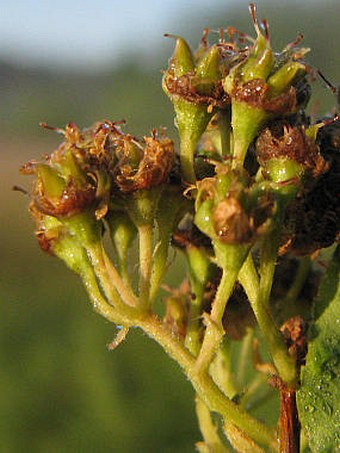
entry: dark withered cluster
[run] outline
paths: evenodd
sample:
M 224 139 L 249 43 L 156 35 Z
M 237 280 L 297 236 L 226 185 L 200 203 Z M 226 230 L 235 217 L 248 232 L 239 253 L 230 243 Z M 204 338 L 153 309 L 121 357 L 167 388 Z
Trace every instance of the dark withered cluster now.
M 102 121 L 82 131 L 73 123 L 69 123 L 64 130 L 55 129 L 64 136 L 64 141 L 57 149 L 41 161 L 31 161 L 22 166 L 21 172 L 26 175 L 34 175 L 30 208 L 31 212 L 37 223 L 37 236 L 43 249 L 52 252 L 50 241 L 58 240 L 58 234 L 49 234 L 47 224 L 52 218 L 59 222 L 84 213 L 99 222 L 113 210 L 118 210 L 126 204 L 124 197 L 137 191 L 149 190 L 167 182 L 174 162 L 174 146 L 172 140 L 154 130 L 150 136 L 139 140 L 130 134 L 123 133 L 119 122 Z

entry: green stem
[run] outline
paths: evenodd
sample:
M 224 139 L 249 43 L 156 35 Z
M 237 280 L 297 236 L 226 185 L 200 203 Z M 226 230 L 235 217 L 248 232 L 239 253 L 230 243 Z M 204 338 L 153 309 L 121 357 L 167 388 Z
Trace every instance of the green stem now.
M 245 380 L 246 370 L 248 365 L 251 358 L 250 356 L 250 352 L 254 335 L 254 329 L 248 328 L 245 336 L 243 339 L 239 356 L 237 363 L 236 376 L 236 382 L 238 383 L 239 389 L 243 388 L 245 384 Z
M 275 366 L 282 380 L 288 384 L 295 385 L 297 380 L 295 363 L 293 359 L 289 354 L 281 333 L 277 327 L 275 322 L 271 314 L 266 300 L 264 300 L 260 291 L 259 279 L 253 261 L 252 256 L 249 254 L 247 259 L 242 268 L 239 275 L 239 280 L 243 287 L 247 295 L 260 328 L 265 338 L 267 345 Z
M 198 395 L 211 411 L 217 412 L 224 418 L 229 420 L 257 442 L 264 445 L 270 446 L 275 448 L 276 443 L 275 432 L 257 420 L 225 396 L 207 373 L 197 372 L 196 362 L 195 358 L 171 332 L 165 329 L 161 322 L 155 316 L 147 316 L 136 320 L 136 325 L 143 329 L 146 333 L 160 344 L 170 357 L 177 361 L 184 371 L 187 377 L 191 382 Z
M 86 251 L 94 270 L 95 274 L 98 279 L 107 299 L 116 307 L 121 307 L 124 305 L 118 296 L 113 286 L 107 270 L 106 265 L 103 254 L 103 248 L 101 242 L 96 244 L 92 244 L 91 247 L 85 248 Z
M 222 277 L 212 305 L 211 314 L 206 316 L 206 321 L 207 325 L 201 349 L 198 356 L 196 366 L 199 372 L 207 371 L 221 342 L 224 332 L 222 320 L 226 305 L 232 292 L 239 271 L 229 271 L 223 270 Z
M 231 350 L 231 339 L 225 338 L 222 345 L 218 351 L 214 360 L 211 365 L 210 372 L 214 380 L 224 393 L 226 395 L 230 398 L 233 398 L 237 393 L 237 389 L 235 383 L 235 379 L 232 371 Z
M 159 240 L 158 244 L 155 248 L 155 253 L 152 259 L 153 262 L 152 267 L 150 286 L 150 301 L 154 300 L 157 294 L 161 281 L 164 276 L 167 265 L 168 254 L 170 237 L 171 235 L 171 230 L 167 231 L 163 231 L 159 233 Z
M 269 236 L 264 239 L 261 246 L 260 259 L 260 268 L 259 270 L 261 278 L 260 279 L 260 288 L 261 298 L 264 304 L 269 305 L 270 296 L 275 270 L 276 264 L 279 245 L 279 231 L 275 229 Z
M 233 131 L 233 168 L 242 167 L 247 153 L 248 148 L 251 143 L 258 133 L 260 128 L 267 116 L 266 112 L 263 109 L 254 107 L 253 106 L 241 101 L 233 100 L 232 105 L 232 122 L 231 120 Z
M 300 293 L 305 282 L 309 272 L 311 268 L 311 261 L 309 256 L 301 258 L 299 265 L 296 276 L 293 283 L 286 294 L 285 299 L 289 301 L 296 301 Z
M 64 219 L 64 223 L 72 235 L 76 237 L 85 250 L 107 299 L 113 305 L 122 309 L 126 306 L 132 306 L 136 305 L 136 298 L 133 294 L 131 289 L 126 287 L 115 267 L 105 253 L 100 231 L 102 225 L 86 212 L 85 212 L 72 217 Z
M 151 276 L 152 256 L 153 229 L 152 225 L 147 223 L 138 226 L 139 242 L 139 264 L 140 268 L 139 287 L 139 305 L 144 308 L 148 308 L 150 297 L 150 282 Z
M 217 453 L 227 453 L 228 450 L 223 444 L 218 433 L 218 429 L 216 425 L 213 421 L 209 410 L 205 403 L 197 396 L 195 400 L 196 406 L 196 412 L 198 420 L 200 430 L 202 434 L 204 441 L 204 447 L 200 448 L 198 445 L 199 451 L 205 451 Z
M 153 261 L 152 268 L 150 288 L 150 301 L 153 301 L 157 294 L 158 289 L 168 267 L 168 255 L 172 234 L 178 222 L 187 210 L 191 208 L 191 203 L 183 197 L 182 190 L 174 184 L 168 184 L 162 188 L 162 192 L 160 196 L 160 202 L 158 202 L 156 214 L 157 236 L 157 243 L 154 249 L 152 260 Z
M 265 453 L 265 451 L 258 445 L 248 436 L 243 432 L 236 426 L 228 420 L 226 420 L 223 427 L 223 430 L 230 443 L 234 449 L 234 451 L 245 453 Z
M 186 256 L 188 264 L 189 278 L 190 278 L 191 290 L 195 296 L 191 301 L 189 317 L 186 333 L 185 344 L 191 353 L 196 356 L 198 355 L 201 343 L 200 333 L 202 309 L 202 305 L 205 287 L 208 278 L 209 264 L 205 251 L 195 246 L 191 246 L 189 245 L 186 250 Z
M 106 216 L 106 220 L 111 240 L 111 242 L 118 271 L 122 279 L 127 286 L 131 286 L 131 282 L 128 270 L 128 253 L 137 232 L 137 230 L 127 213 L 119 211 L 111 212 Z
M 197 141 L 192 139 L 191 135 L 183 133 L 183 136 L 181 136 L 180 147 L 180 153 L 181 171 L 183 178 L 186 182 L 191 184 L 195 184 L 196 180 L 196 175 L 194 169 L 194 157 Z
M 130 276 L 128 270 L 128 262 L 127 257 L 124 257 L 124 259 L 120 260 L 119 267 L 119 273 L 125 286 L 131 287 L 131 281 Z
M 200 346 L 200 316 L 202 300 L 202 297 L 196 293 L 195 294 L 195 299 L 191 301 L 190 308 L 189 319 L 186 334 L 185 341 L 185 345 L 189 350 L 192 354 L 193 353 L 196 357 L 199 352 Z
M 112 240 L 112 243 L 113 253 L 116 259 L 117 266 L 118 272 L 122 279 L 122 280 L 126 286 L 131 286 L 131 282 L 130 277 L 128 271 L 128 261 L 127 250 L 123 250 L 125 251 L 123 253 L 119 253 L 115 243 Z
M 201 373 L 197 374 L 195 364 L 195 358 L 184 348 L 182 343 L 169 332 L 156 317 L 137 312 L 136 309 L 123 305 L 123 308 L 117 306 L 117 310 L 107 303 L 102 296 L 97 284 L 95 275 L 90 264 L 87 268 L 83 268 L 81 274 L 83 281 L 96 310 L 106 318 L 115 323 L 127 326 L 135 325 L 141 328 L 159 343 L 170 356 L 179 363 L 184 370 L 187 376 L 192 382 L 195 389 L 204 403 L 208 406 L 210 410 L 218 412 L 224 417 L 228 417 L 241 429 L 245 431 L 257 441 L 266 445 L 271 445 L 274 441 L 274 437 L 272 431 L 244 411 L 226 397 L 207 374 Z M 98 250 L 96 254 L 92 248 L 92 252 L 91 257 L 94 262 L 96 258 L 97 275 L 107 284 L 107 280 L 106 269 L 103 265 L 104 261 L 98 259 L 100 254 Z
M 232 168 L 235 169 L 242 167 L 244 162 L 245 158 L 249 145 L 249 141 L 242 138 L 236 138 L 234 133 L 233 135 L 233 155 Z
M 231 125 L 230 127 L 231 119 L 231 111 L 229 108 L 227 111 L 223 111 L 219 112 L 218 117 L 218 123 L 220 132 L 221 144 L 221 152 L 222 158 L 231 154 Z
M 207 282 L 209 270 L 209 260 L 207 260 L 205 252 L 195 246 L 188 246 L 186 251 L 191 289 L 195 296 L 190 305 L 190 312 L 185 341 L 185 345 L 195 357 L 199 352 L 201 342 L 200 337 L 200 328 L 201 324 L 200 319 L 205 286 Z M 200 430 L 204 439 L 204 443 L 197 444 L 198 451 L 205 452 L 227 453 L 229 451 L 223 444 L 218 433 L 218 429 L 212 418 L 210 411 L 204 402 L 196 395 L 196 412 L 198 419 Z M 226 373 L 225 355 L 219 354 L 216 359 L 216 364 L 213 375 L 217 383 L 227 396 L 234 395 L 233 389 L 230 386 L 229 373 Z M 230 390 L 229 394 L 226 390 Z
M 114 286 L 119 295 L 121 299 L 127 306 L 134 307 L 138 305 L 138 300 L 133 292 L 132 288 L 126 284 L 126 282 L 122 279 L 117 270 L 110 259 L 105 252 L 103 247 L 101 251 L 107 273 L 110 283 L 109 283 L 111 287 Z
M 129 332 L 129 327 L 124 326 L 120 326 L 118 332 L 113 340 L 107 346 L 108 350 L 112 351 L 118 347 L 123 342 L 124 342 Z
M 81 278 L 95 310 L 97 312 L 108 320 L 116 324 L 121 324 L 122 320 L 113 306 L 108 303 L 102 295 L 98 286 L 94 272 L 92 266 L 83 262 L 82 265 L 82 269 L 80 273 Z

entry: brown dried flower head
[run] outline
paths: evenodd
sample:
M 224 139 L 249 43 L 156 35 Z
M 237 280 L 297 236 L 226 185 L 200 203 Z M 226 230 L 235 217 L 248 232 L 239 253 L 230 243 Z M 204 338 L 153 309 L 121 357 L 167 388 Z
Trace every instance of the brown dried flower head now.
M 261 166 L 266 167 L 266 162 L 272 159 L 282 159 L 294 161 L 302 166 L 305 172 L 310 173 L 313 177 L 317 177 L 324 173 L 328 167 L 326 162 L 321 155 L 318 146 L 312 138 L 306 135 L 305 127 L 301 126 L 292 126 L 288 123 L 284 122 L 277 122 L 273 125 L 265 129 L 260 135 L 256 143 L 257 156 Z
M 115 143 L 118 162 L 115 168 L 115 182 L 121 191 L 125 193 L 134 192 L 138 190 L 150 189 L 152 187 L 159 186 L 167 180 L 174 161 L 175 154 L 173 141 L 165 137 L 158 138 L 155 130 L 151 137 L 144 137 L 144 143 L 140 142 L 130 134 L 123 135 L 117 139 Z

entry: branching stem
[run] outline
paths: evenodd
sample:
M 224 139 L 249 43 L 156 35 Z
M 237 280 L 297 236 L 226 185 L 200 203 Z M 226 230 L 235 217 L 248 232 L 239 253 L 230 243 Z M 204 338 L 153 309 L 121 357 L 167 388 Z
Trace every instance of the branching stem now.
M 128 306 L 133 307 L 137 305 L 137 299 L 133 292 L 131 287 L 126 285 L 126 284 L 122 279 L 112 262 L 103 249 L 101 253 L 103 261 L 110 283 L 116 290 L 124 304 Z M 104 278 L 106 278 L 105 273 L 104 274 Z
M 196 412 L 198 420 L 200 430 L 203 436 L 205 449 L 198 447 L 200 451 L 211 451 L 215 453 L 228 453 L 229 450 L 224 446 L 222 442 L 218 433 L 218 429 L 215 423 L 213 422 L 210 410 L 208 408 L 204 402 L 197 396 L 195 401 L 196 405 Z
M 211 363 L 223 337 L 224 331 L 222 323 L 222 319 L 226 305 L 231 294 L 237 277 L 238 271 L 232 271 L 228 272 L 223 269 L 222 277 L 212 305 L 212 309 L 210 315 L 206 316 L 205 320 L 207 325 L 202 346 L 197 359 L 196 367 L 198 372 L 207 371 Z
M 98 286 L 94 272 L 92 267 L 90 264 L 85 267 L 85 263 L 84 261 L 82 270 L 80 274 L 81 278 L 95 310 L 96 311 L 108 320 L 116 324 L 120 324 L 122 321 L 115 308 L 106 301 L 101 292 Z
M 247 259 L 243 266 L 239 275 L 239 280 L 243 287 L 247 295 L 260 328 L 264 336 L 266 341 L 275 366 L 282 380 L 295 386 L 297 377 L 295 363 L 293 359 L 289 354 L 280 331 L 277 327 L 275 321 L 270 313 L 267 301 L 264 301 L 261 294 L 259 280 L 253 261 L 252 257 L 250 253 Z
M 224 395 L 209 375 L 205 372 L 197 372 L 196 362 L 195 358 L 169 331 L 165 329 L 161 322 L 154 316 L 148 316 L 140 319 L 136 324 L 141 328 L 151 337 L 159 343 L 168 354 L 172 358 L 179 363 L 189 380 L 190 380 L 198 395 L 211 411 L 217 412 L 224 418 L 229 420 L 247 434 L 258 443 L 274 448 L 276 445 L 276 438 L 273 430 L 264 425 L 246 412 Z

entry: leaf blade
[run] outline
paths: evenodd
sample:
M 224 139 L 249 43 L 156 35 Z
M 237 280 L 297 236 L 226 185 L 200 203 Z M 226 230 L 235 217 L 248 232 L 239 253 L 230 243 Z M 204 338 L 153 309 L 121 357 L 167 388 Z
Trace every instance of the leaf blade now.
M 333 259 L 323 279 L 316 302 L 315 309 L 316 322 L 311 329 L 311 338 L 306 359 L 306 365 L 302 368 L 301 379 L 301 387 L 297 394 L 298 406 L 301 423 L 308 439 L 311 451 L 317 453 L 340 451 L 340 436 L 339 432 L 340 420 L 340 403 L 339 399 L 340 383 L 340 283 L 339 279 L 340 269 L 340 248 L 334 254 Z

